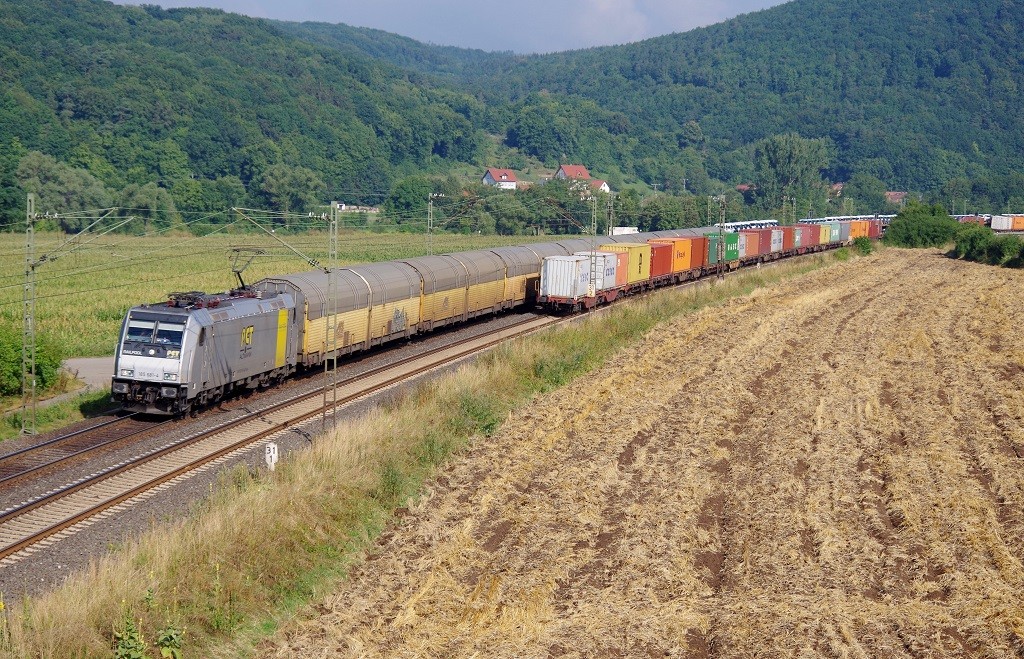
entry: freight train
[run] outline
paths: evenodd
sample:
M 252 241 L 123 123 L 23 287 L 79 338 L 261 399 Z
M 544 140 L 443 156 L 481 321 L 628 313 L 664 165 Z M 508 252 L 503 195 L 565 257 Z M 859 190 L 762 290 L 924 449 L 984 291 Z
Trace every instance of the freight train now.
M 302 369 L 320 366 L 327 360 L 486 315 L 521 307 L 579 310 L 646 289 L 695 278 L 711 272 L 842 245 L 859 235 L 878 236 L 882 229 L 881 221 L 841 222 L 725 232 L 723 249 L 719 249 L 719 228 L 672 230 L 596 238 L 571 238 L 550 242 L 470 251 L 350 266 L 328 272 L 317 270 L 268 278 L 225 294 L 172 293 L 165 302 L 131 307 L 123 321 L 112 381 L 112 398 L 125 410 L 161 415 L 180 415 L 213 403 L 234 391 L 272 386 Z M 573 264 L 576 288 L 564 287 L 565 258 Z M 601 277 L 590 277 L 589 264 L 599 260 Z

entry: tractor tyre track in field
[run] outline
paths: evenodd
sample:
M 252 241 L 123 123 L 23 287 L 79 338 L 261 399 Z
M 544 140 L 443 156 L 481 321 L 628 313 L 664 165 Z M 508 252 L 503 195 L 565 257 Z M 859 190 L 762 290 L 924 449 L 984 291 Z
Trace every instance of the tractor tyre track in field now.
M 420 500 L 410 503 L 348 582 L 259 648 L 265 656 L 645 656 L 1006 657 L 1024 653 L 1024 522 L 1020 508 L 1024 498 L 1024 349 L 1014 342 L 1024 319 L 1024 273 L 950 260 L 933 250 L 893 250 L 841 263 L 664 324 L 590 375 L 532 402 L 493 436 L 479 440 L 443 470 Z

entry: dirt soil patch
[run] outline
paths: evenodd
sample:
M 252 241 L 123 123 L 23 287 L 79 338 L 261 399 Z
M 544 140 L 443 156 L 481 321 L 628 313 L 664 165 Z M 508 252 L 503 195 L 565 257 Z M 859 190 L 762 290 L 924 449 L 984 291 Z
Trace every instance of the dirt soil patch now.
M 939 252 L 892 250 L 828 268 L 660 327 L 592 375 L 537 401 L 457 459 L 379 542 L 374 552 L 341 588 L 260 648 L 266 656 L 565 656 L 1008 657 L 1024 653 L 1024 491 L 1024 344 L 1024 273 L 945 259 Z

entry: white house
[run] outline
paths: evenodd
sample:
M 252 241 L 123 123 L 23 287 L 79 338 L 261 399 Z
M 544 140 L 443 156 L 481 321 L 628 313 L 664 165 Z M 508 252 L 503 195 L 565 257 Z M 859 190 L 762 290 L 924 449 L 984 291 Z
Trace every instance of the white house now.
M 508 169 L 488 168 L 480 181 L 485 185 L 495 186 L 501 189 L 506 189 L 513 190 L 517 189 L 517 180 L 514 173 Z

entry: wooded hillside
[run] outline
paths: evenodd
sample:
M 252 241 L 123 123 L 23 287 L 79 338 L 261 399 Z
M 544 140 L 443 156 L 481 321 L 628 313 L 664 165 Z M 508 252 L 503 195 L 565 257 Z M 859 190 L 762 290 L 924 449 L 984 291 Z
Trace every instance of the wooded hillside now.
M 240 204 L 300 213 L 331 200 L 379 205 L 408 176 L 459 176 L 467 187 L 484 166 L 511 167 L 532 178 L 565 162 L 583 163 L 617 190 L 633 185 L 682 197 L 730 192 L 740 213 L 883 211 L 885 189 L 920 192 L 939 201 L 999 212 L 1023 200 L 1024 130 L 1019 99 L 1024 73 L 1016 37 L 1024 27 L 1024 7 L 1019 0 L 984 0 L 966 5 L 945 0 L 827 2 L 799 0 L 706 28 L 622 46 L 531 57 L 431 46 L 377 30 L 253 19 L 213 10 L 118 6 L 98 0 L 0 2 L 0 208 L 0 225 L 13 226 L 24 217 L 24 193 L 30 189 L 64 211 L 115 205 L 200 214 Z M 779 169 L 787 165 L 808 173 L 802 180 L 787 183 Z M 848 182 L 844 201 L 829 197 L 828 182 Z M 771 162 L 780 145 L 796 163 Z M 744 208 L 735 185 L 753 183 Z

